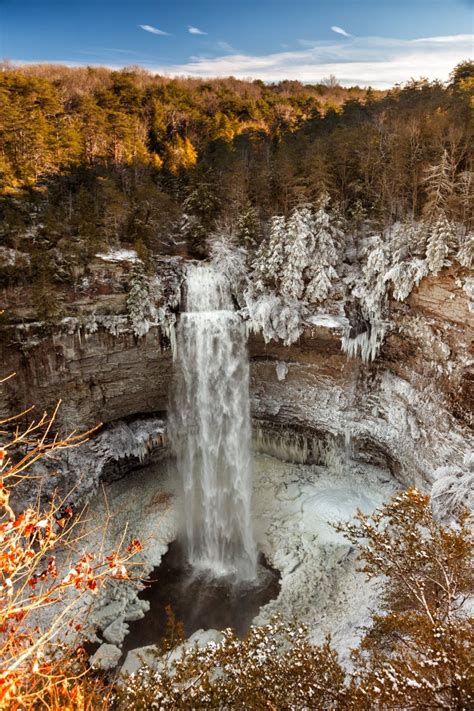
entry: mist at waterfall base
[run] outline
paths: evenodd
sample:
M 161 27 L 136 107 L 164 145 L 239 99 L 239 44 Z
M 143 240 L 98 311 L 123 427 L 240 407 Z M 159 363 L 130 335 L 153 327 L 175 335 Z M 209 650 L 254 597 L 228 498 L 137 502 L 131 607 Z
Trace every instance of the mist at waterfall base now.
M 249 369 L 244 326 L 240 317 L 234 310 L 229 286 L 225 277 L 210 264 L 188 264 L 186 277 L 185 310 L 180 317 L 177 333 L 177 359 L 175 365 L 175 380 L 169 420 L 170 437 L 183 487 L 184 515 L 184 549 L 187 560 L 194 570 L 215 578 L 227 577 L 237 583 L 257 579 L 257 552 L 253 534 L 251 507 L 252 487 L 251 434 L 249 392 Z

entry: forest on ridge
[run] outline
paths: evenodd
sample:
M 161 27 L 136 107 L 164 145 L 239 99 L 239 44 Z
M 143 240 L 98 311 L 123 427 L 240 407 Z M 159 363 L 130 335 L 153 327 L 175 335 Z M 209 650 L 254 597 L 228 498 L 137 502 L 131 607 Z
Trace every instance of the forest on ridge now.
M 134 67 L 119 71 L 42 65 L 19 66 L 3 64 L 0 77 L 0 199 L 2 255 L 0 279 L 3 284 L 34 281 L 70 283 L 99 249 L 137 247 L 139 253 L 206 255 L 206 239 L 217 231 L 233 235 L 238 241 L 258 247 L 268 230 L 269 219 L 276 215 L 288 216 L 299 205 L 315 206 L 323 194 L 328 194 L 348 230 L 357 231 L 366 220 L 379 232 L 397 221 L 437 217 L 441 209 L 446 218 L 470 228 L 472 191 L 470 143 L 474 63 L 465 61 L 453 70 L 449 84 L 417 79 L 386 92 L 339 86 L 333 77 L 324 84 L 306 85 L 290 80 L 267 86 L 262 81 L 173 79 L 153 75 Z

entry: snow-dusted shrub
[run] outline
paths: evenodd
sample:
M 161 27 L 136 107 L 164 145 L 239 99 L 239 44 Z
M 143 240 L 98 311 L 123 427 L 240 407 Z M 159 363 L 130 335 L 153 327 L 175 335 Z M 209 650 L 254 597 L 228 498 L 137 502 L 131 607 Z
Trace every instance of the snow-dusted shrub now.
M 400 263 L 396 263 L 384 276 L 384 282 L 392 282 L 393 286 L 393 295 L 396 300 L 403 301 L 408 297 L 414 287 L 418 285 L 423 277 L 427 275 L 429 270 L 426 260 L 415 258 L 415 259 Z
M 227 235 L 218 235 L 210 240 L 210 252 L 211 260 L 218 272 L 225 275 L 230 284 L 231 288 L 244 282 L 246 277 L 246 250 L 242 247 L 237 246 Z
M 252 627 L 244 639 L 238 639 L 233 631 L 226 629 L 220 640 L 186 649 L 184 645 L 169 654 L 171 646 L 166 638 L 151 665 L 140 669 L 115 687 L 114 706 L 118 710 L 158 708 L 164 711 L 186 711 L 190 709 L 244 709 L 248 711 L 267 709 L 439 709 L 467 709 L 473 706 L 471 649 L 474 640 L 469 605 L 473 592 L 472 569 L 472 533 L 465 517 L 460 516 L 453 526 L 443 526 L 433 517 L 429 497 L 413 489 L 400 493 L 370 516 L 359 511 L 350 523 L 335 526 L 357 549 L 366 577 L 377 580 L 381 605 L 375 610 L 362 642 L 353 652 L 351 670 L 344 669 L 329 639 L 321 646 L 314 646 L 304 624 L 273 618 L 266 625 Z
M 161 284 L 158 278 L 151 278 L 146 275 L 142 262 L 137 261 L 131 269 L 130 286 L 126 301 L 127 307 L 127 315 L 132 327 L 133 332 L 140 337 L 145 335 L 149 330 L 151 325 L 160 324 L 164 321 L 164 309 L 158 307 L 156 302 L 159 302 L 162 298 L 162 291 Z
M 467 277 L 463 283 L 463 291 L 468 295 L 469 303 L 469 310 L 474 313 L 474 277 Z
M 306 308 L 302 301 L 287 299 L 270 292 L 263 294 L 256 294 L 249 288 L 245 294 L 245 299 L 249 321 L 249 329 L 255 332 L 261 332 L 266 343 L 272 340 L 281 340 L 286 345 L 290 345 L 299 339 L 304 329 L 304 318 L 306 314 Z

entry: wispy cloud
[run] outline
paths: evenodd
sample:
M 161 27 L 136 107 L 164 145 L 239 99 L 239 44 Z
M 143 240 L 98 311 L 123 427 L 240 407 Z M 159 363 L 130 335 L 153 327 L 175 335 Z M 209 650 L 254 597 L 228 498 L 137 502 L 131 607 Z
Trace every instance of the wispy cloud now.
M 334 25 L 335 26 L 331 26 L 331 30 L 337 34 L 344 35 L 342 36 L 348 37 L 352 37 L 352 35 L 342 28 L 338 26 Z
M 430 80 L 446 80 L 454 66 L 471 55 L 474 35 L 462 35 L 431 37 L 411 40 L 375 37 L 350 37 L 334 42 L 323 41 L 305 42 L 302 49 L 262 55 L 249 55 L 237 53 L 210 58 L 202 57 L 192 58 L 187 63 L 154 67 L 157 72 L 175 75 L 183 75 L 199 77 L 219 77 L 232 75 L 239 78 L 257 78 L 267 81 L 278 81 L 284 79 L 293 79 L 305 82 L 317 82 L 333 73 L 343 85 L 356 84 L 384 88 L 416 78 L 424 77 Z
M 207 35 L 207 32 L 203 31 L 200 29 L 194 26 L 189 25 L 188 27 L 188 31 L 190 34 L 197 35 Z
M 170 33 L 166 32 L 155 27 L 147 24 L 143 25 L 140 24 L 139 27 L 143 30 L 150 33 L 157 35 L 165 36 L 169 36 Z
M 218 41 L 214 43 L 213 42 L 212 48 L 218 51 L 235 54 L 237 53 L 237 50 L 228 43 L 224 41 Z

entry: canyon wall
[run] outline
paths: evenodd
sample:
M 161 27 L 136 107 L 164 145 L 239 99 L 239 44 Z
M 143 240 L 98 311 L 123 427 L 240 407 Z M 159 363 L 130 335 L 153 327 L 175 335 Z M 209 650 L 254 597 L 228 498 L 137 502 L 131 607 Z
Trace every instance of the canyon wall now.
M 436 468 L 448 464 L 460 464 L 472 445 L 472 319 L 468 297 L 454 268 L 423 279 L 405 303 L 391 302 L 389 330 L 380 354 L 371 364 L 348 358 L 341 350 L 341 331 L 336 322 L 317 326 L 309 324 L 299 341 L 288 348 L 277 342 L 264 343 L 260 335 L 250 335 L 252 412 L 256 423 L 276 437 L 290 430 L 301 437 L 325 439 L 349 447 L 356 458 L 386 463 L 404 483 L 429 483 Z M 172 370 L 172 358 L 169 340 L 157 325 L 139 338 L 126 325 L 125 263 L 96 263 L 92 269 L 93 278 L 82 290 L 61 295 L 67 309 L 61 324 L 46 328 L 33 322 L 25 291 L 9 289 L 2 296 L 11 323 L 3 326 L 0 353 L 3 376 L 15 371 L 18 375 L 5 383 L 1 408 L 3 417 L 34 403 L 38 409 L 49 408 L 59 399 L 63 400 L 58 421 L 65 430 L 80 427 L 166 413 Z

